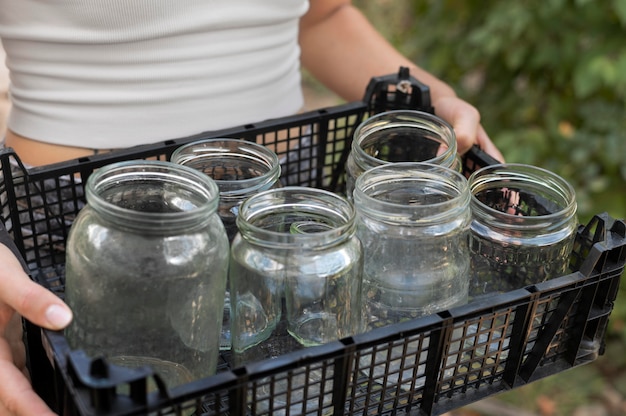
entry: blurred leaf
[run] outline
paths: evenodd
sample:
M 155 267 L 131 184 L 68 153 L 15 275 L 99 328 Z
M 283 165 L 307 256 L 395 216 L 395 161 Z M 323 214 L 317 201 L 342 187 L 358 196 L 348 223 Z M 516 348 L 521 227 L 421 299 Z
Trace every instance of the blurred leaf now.
M 601 80 L 594 71 L 591 70 L 592 62 L 586 62 L 580 66 L 574 74 L 574 86 L 577 97 L 584 99 L 589 96 L 601 86 Z
M 626 3 L 622 0 L 613 0 L 612 2 L 612 6 L 616 14 L 621 22 L 623 26 L 626 26 Z

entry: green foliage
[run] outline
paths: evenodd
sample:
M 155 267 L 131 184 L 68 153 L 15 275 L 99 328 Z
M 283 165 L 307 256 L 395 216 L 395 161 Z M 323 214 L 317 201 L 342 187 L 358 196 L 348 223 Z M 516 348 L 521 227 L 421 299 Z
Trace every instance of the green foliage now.
M 606 211 L 615 218 L 626 219 L 626 20 L 626 0 L 522 0 L 516 1 L 478 0 L 355 0 L 355 4 L 361 8 L 384 35 L 413 60 L 452 85 L 459 95 L 475 105 L 481 112 L 483 124 L 508 161 L 532 164 L 549 169 L 561 175 L 573 185 L 577 193 L 579 220 L 585 224 L 594 214 Z M 609 324 L 606 353 L 592 366 L 585 366 L 536 382 L 502 395 L 502 399 L 525 409 L 537 411 L 541 396 L 558 404 L 558 415 L 574 414 L 577 407 L 596 401 L 608 390 L 624 391 L 626 376 L 607 378 L 609 368 L 621 375 L 626 367 L 623 351 L 626 344 L 626 284 L 622 284 Z
M 579 220 L 585 224 L 594 214 L 606 211 L 615 218 L 626 219 L 626 42 L 626 0 L 595 1 L 589 0 L 521 0 L 517 1 L 479 0 L 423 0 L 417 1 L 361 0 L 355 2 L 397 47 L 419 64 L 454 86 L 458 94 L 473 104 L 480 110 L 485 127 L 508 161 L 532 164 L 549 169 L 561 175 L 573 185 L 577 193 Z M 626 284 L 622 286 L 611 321 L 610 336 L 626 343 Z
M 618 218 L 626 218 L 626 163 L 626 48 L 623 41 L 626 30 L 626 2 L 619 0 L 603 2 L 580 0 L 529 0 L 514 2 L 504 2 L 493 0 L 431 0 L 394 2 L 361 0 L 356 2 L 397 46 L 416 61 L 453 85 L 460 95 L 478 107 L 488 132 L 509 161 L 534 164 L 554 171 L 570 181 L 577 191 L 580 221 L 585 222 L 594 214 L 605 211 Z
M 626 49 L 623 41 L 626 30 L 626 2 L 618 0 L 603 2 L 579 0 L 527 0 L 518 2 L 433 0 L 412 2 L 414 23 L 401 47 L 417 61 L 454 85 L 460 94 L 480 109 L 487 130 L 509 161 L 535 164 L 557 172 L 571 182 L 576 189 L 581 221 L 586 221 L 594 214 L 605 211 L 618 218 L 626 217 L 626 72 Z

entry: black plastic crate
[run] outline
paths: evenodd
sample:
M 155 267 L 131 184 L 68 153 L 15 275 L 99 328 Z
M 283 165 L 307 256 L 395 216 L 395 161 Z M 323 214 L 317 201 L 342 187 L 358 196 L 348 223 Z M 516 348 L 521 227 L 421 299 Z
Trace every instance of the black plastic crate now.
M 571 258 L 571 273 L 549 281 L 405 323 L 393 325 L 317 347 L 298 350 L 278 358 L 232 369 L 228 353 L 223 354 L 217 375 L 167 391 L 149 368 L 132 370 L 107 364 L 106 360 L 71 350 L 61 332 L 42 330 L 25 321 L 29 362 L 35 389 L 57 412 L 67 415 L 113 415 L 148 414 L 169 415 L 322 414 L 438 414 L 594 360 L 604 352 L 604 338 L 626 260 L 626 223 L 601 213 L 579 229 Z M 355 102 L 252 125 L 241 126 L 26 170 L 12 149 L 0 150 L 0 197 L 1 211 L 0 238 L 20 255 L 31 278 L 63 297 L 64 285 L 65 239 L 74 218 L 84 204 L 83 183 L 95 169 L 115 161 L 135 159 L 167 159 L 178 146 L 192 141 L 214 137 L 235 137 L 259 142 L 275 150 L 284 161 L 284 184 L 312 186 L 342 193 L 344 189 L 344 166 L 355 127 L 372 113 L 407 107 L 432 112 L 428 88 L 411 78 L 404 68 L 397 74 L 372 79 L 362 102 Z M 495 161 L 475 147 L 464 158 L 465 174 Z

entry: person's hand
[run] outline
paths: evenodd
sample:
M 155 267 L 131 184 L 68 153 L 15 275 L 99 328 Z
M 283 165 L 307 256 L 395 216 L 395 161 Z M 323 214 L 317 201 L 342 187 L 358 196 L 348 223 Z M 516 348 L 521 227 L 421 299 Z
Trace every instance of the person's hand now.
M 32 281 L 23 271 L 19 262 L 5 245 L 0 244 L 0 415 L 39 416 L 48 416 L 54 414 L 32 388 L 28 376 L 26 361 L 25 347 L 22 340 L 21 315 L 38 326 L 58 331 L 68 325 L 72 318 L 72 314 L 69 308 L 53 293 Z
M 498 149 L 493 143 L 480 123 L 480 114 L 478 110 L 470 104 L 463 100 L 455 96 L 444 96 L 433 100 L 433 104 L 435 108 L 435 113 L 453 126 L 457 141 L 457 150 L 459 154 L 463 154 L 469 150 L 473 145 L 477 145 L 484 151 L 501 162 L 504 162 L 504 157 Z

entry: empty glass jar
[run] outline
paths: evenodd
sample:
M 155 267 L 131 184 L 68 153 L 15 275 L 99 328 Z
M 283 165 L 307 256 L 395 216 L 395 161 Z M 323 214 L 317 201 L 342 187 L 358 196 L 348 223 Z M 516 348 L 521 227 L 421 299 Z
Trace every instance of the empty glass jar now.
M 87 205 L 80 211 L 69 233 L 66 251 L 66 299 L 74 314 L 74 320 L 65 332 L 72 349 L 82 349 L 92 357 L 104 356 L 112 363 L 132 367 L 147 365 L 153 368 L 170 387 L 214 374 L 219 353 L 219 338 L 228 264 L 229 246 L 224 228 L 216 213 L 219 195 L 217 186 L 213 180 L 193 169 L 164 161 L 128 161 L 104 166 L 91 175 L 86 184 Z
M 511 163 L 491 165 L 475 171 L 469 179 L 473 220 L 471 225 L 470 246 L 472 257 L 470 295 L 472 299 L 517 289 L 563 275 L 567 270 L 577 227 L 575 191 L 564 179 L 552 172 L 535 166 Z
M 262 191 L 280 186 L 279 179 L 281 172 L 278 156 L 267 147 L 246 140 L 231 138 L 214 138 L 190 143 L 179 148 L 173 153 L 170 161 L 193 168 L 209 176 L 216 182 L 219 189 L 220 197 L 218 213 L 224 224 L 230 242 L 237 233 L 236 219 L 240 204 L 250 196 Z M 224 303 L 223 324 L 220 344 L 222 351 L 231 348 L 230 322 L 230 294 L 227 286 Z
M 231 242 L 238 230 L 235 221 L 240 204 L 248 197 L 262 191 L 280 186 L 279 179 L 281 172 L 278 156 L 267 147 L 243 139 L 227 138 L 214 138 L 190 143 L 179 148 L 173 153 L 170 161 L 193 168 L 208 175 L 217 183 L 220 195 L 218 213 L 224 224 Z
M 354 202 L 357 213 L 357 234 L 363 245 L 364 260 L 363 277 L 363 301 L 370 329 L 420 317 L 453 307 L 467 302 L 469 269 L 468 232 L 471 217 L 469 207 L 470 194 L 465 177 L 450 168 L 426 163 L 405 162 L 387 164 L 370 169 L 357 178 L 354 193 Z
M 301 187 L 286 187 L 263 192 L 251 197 L 242 204 L 237 221 L 240 232 L 232 242 L 230 272 L 232 348 L 239 364 L 280 355 L 292 339 L 304 346 L 317 345 L 358 333 L 360 328 L 360 279 L 362 262 L 361 245 L 355 234 L 355 215 L 353 207 L 345 198 L 320 189 Z M 283 322 L 289 335 L 285 338 L 281 330 Z
M 355 130 L 350 153 L 346 163 L 346 195 L 351 199 L 357 177 L 370 168 L 388 163 L 401 162 L 427 162 L 459 170 L 461 166 L 457 151 L 456 137 L 453 128 L 444 120 L 432 114 L 414 110 L 394 110 L 373 115 L 361 123 Z

